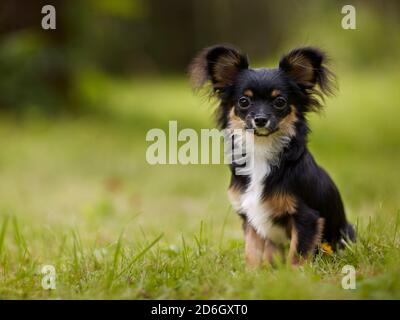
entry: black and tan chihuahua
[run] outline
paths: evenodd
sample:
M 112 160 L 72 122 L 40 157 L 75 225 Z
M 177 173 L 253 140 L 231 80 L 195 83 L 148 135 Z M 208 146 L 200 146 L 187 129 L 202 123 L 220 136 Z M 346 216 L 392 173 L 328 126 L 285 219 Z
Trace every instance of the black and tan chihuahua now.
M 325 170 L 318 166 L 307 147 L 307 138 L 309 131 L 306 113 L 321 110 L 324 96 L 332 94 L 334 86 L 334 74 L 326 67 L 327 57 L 320 49 L 309 47 L 295 49 L 282 57 L 277 68 L 250 69 L 247 57 L 231 46 L 227 45 L 218 45 L 203 50 L 194 60 L 189 68 L 191 80 L 195 88 L 203 88 L 210 84 L 210 94 L 217 97 L 220 103 L 217 112 L 217 122 L 220 129 L 253 129 L 254 134 L 253 167 L 249 175 L 236 175 L 234 163 L 230 165 L 232 174 L 228 195 L 235 210 L 243 217 L 244 222 L 246 262 L 251 265 L 273 262 L 276 253 L 281 252 L 285 242 L 289 242 L 289 259 L 295 265 L 314 255 L 323 241 L 334 249 L 341 247 L 344 240 L 356 241 L 353 227 L 347 222 L 341 197 L 336 186 Z

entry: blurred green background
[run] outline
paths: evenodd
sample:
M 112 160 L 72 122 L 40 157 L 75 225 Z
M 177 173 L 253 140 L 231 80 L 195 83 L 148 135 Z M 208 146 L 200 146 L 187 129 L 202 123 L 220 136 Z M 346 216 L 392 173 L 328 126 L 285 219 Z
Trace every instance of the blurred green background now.
M 320 164 L 327 168 L 339 186 L 351 221 L 366 225 L 372 216 L 392 226 L 399 210 L 400 150 L 400 89 L 400 3 L 396 1 L 350 1 L 356 8 L 357 30 L 343 30 L 341 9 L 348 1 L 303 1 L 175 0 L 165 1 L 147 0 L 29 1 L 1 0 L 0 8 L 0 218 L 10 214 L 18 218 L 20 229 L 16 237 L 6 233 L 3 248 L 0 234 L 0 265 L 3 296 L 34 297 L 44 294 L 36 284 L 20 283 L 33 267 L 45 263 L 63 264 L 68 258 L 61 249 L 70 227 L 80 230 L 82 241 L 93 250 L 113 245 L 124 228 L 126 240 L 135 243 L 163 234 L 163 243 L 175 249 L 183 237 L 191 238 L 202 222 L 209 226 L 210 238 L 240 249 L 242 238 L 239 219 L 231 211 L 225 193 L 229 179 L 228 169 L 221 165 L 178 165 L 150 166 L 145 159 L 147 131 L 152 128 L 168 128 L 168 120 L 178 120 L 178 128 L 210 128 L 214 126 L 211 107 L 203 98 L 193 94 L 187 80 L 186 69 L 190 60 L 201 48 L 217 43 L 232 43 L 248 53 L 253 66 L 276 66 L 280 55 L 297 46 L 316 45 L 329 52 L 339 83 L 338 97 L 328 99 L 326 109 L 321 115 L 310 116 L 313 131 L 309 146 Z M 134 297 L 170 297 L 168 284 L 151 286 L 144 279 L 135 289 Z M 57 30 L 41 30 L 41 6 L 52 3 L 57 9 Z M 198 281 L 202 293 L 197 295 L 195 287 L 175 297 L 223 297 L 220 292 L 207 291 L 207 282 Z M 63 297 L 86 292 L 104 292 L 82 286 L 77 289 L 64 288 L 58 294 Z M 28 239 L 22 257 L 16 254 L 21 247 L 21 234 Z M 275 298 L 291 294 L 277 289 Z M 259 290 L 253 297 L 271 297 Z M 311 291 L 299 297 L 314 297 Z M 118 297 L 133 296 L 126 292 Z M 64 283 L 75 283 L 72 277 Z M 378 273 L 367 268 L 369 274 Z

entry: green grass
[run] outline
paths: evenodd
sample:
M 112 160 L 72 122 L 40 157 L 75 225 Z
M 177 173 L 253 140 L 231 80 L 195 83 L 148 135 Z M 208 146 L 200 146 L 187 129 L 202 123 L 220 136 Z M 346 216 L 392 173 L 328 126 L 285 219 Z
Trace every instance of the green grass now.
M 97 110 L 77 118 L 46 119 L 34 114 L 18 121 L 2 115 L 0 128 L 0 298 L 123 299 L 198 298 L 234 299 L 238 298 L 271 299 L 359 299 L 400 298 L 400 227 L 399 198 L 400 129 L 398 125 L 400 93 L 398 89 L 399 77 L 395 72 L 358 73 L 342 70 L 340 80 L 341 90 L 337 98 L 330 99 L 324 116 L 311 116 L 313 132 L 310 141 L 310 147 L 316 158 L 331 174 L 341 190 L 350 220 L 357 225 L 359 242 L 331 256 L 321 255 L 300 269 L 294 270 L 284 264 L 277 267 L 252 270 L 246 268 L 243 257 L 243 240 L 240 220 L 231 210 L 225 194 L 229 179 L 228 169 L 221 165 L 180 165 L 150 166 L 145 162 L 146 131 L 154 127 L 168 128 L 168 120 L 178 120 L 179 127 L 212 128 L 211 109 L 203 99 L 193 96 L 184 78 L 143 79 L 121 82 L 106 82 L 93 76 L 83 80 L 83 90 Z M 341 286 L 341 268 L 347 264 L 354 265 L 357 272 L 357 290 L 344 290 Z M 57 271 L 56 290 L 48 291 L 41 289 L 42 265 L 53 265 Z

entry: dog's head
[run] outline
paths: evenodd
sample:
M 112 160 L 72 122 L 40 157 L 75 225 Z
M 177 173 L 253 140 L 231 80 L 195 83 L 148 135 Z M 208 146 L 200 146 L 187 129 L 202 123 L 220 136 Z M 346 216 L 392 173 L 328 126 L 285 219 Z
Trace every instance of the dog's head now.
M 332 93 L 333 75 L 326 67 L 327 56 L 319 49 L 308 47 L 295 49 L 282 57 L 277 68 L 265 68 L 255 69 L 249 68 L 248 58 L 233 47 L 223 45 L 204 49 L 194 60 L 189 69 L 192 83 L 195 88 L 202 88 L 209 82 L 211 89 L 210 93 L 218 97 L 221 101 L 219 123 L 221 127 L 228 127 L 247 129 L 254 129 L 255 134 L 261 136 L 267 136 L 273 133 L 281 131 L 289 135 L 293 135 L 294 125 L 298 117 L 309 111 L 316 111 L 320 109 L 323 96 Z

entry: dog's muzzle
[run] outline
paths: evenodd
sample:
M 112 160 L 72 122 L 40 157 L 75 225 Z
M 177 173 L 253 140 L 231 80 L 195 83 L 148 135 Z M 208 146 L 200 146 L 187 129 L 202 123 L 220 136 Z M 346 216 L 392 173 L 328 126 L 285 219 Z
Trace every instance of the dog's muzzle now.
M 276 131 L 276 126 L 275 122 L 271 117 L 263 116 L 255 116 L 252 122 L 253 122 L 254 133 L 259 136 L 267 136 Z

